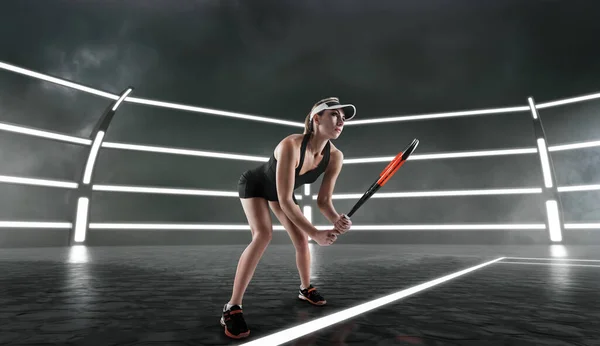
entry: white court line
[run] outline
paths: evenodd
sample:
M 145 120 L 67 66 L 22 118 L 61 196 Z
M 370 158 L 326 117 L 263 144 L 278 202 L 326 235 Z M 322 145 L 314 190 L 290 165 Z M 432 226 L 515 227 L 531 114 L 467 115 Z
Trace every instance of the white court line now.
M 560 261 L 569 261 L 588 262 L 600 262 L 600 260 L 590 259 L 581 259 L 561 258 L 539 258 L 519 257 L 505 257 L 506 260 L 510 259 L 529 260 L 539 260 Z
M 537 265 L 558 266 L 567 266 L 588 267 L 596 267 L 600 268 L 600 265 L 585 264 L 581 264 L 561 263 L 556 263 L 548 262 L 544 263 L 536 262 L 513 262 L 507 261 L 505 262 L 499 262 L 497 263 L 504 264 L 518 264 L 533 265 Z
M 356 306 L 351 308 L 298 325 L 252 341 L 242 345 L 249 345 L 272 346 L 280 345 L 295 339 L 359 315 L 419 292 L 489 265 L 502 260 L 505 257 L 503 257 L 471 267 L 412 287 Z

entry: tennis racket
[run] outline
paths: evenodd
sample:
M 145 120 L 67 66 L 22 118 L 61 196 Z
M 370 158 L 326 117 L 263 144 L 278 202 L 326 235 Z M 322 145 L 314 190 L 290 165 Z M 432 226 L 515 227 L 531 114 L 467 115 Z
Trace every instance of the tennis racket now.
M 416 148 L 419 143 L 419 139 L 414 139 L 411 143 L 405 150 L 398 153 L 395 157 L 380 174 L 378 179 L 374 182 L 356 203 L 351 210 L 345 217 L 348 219 L 369 199 L 382 187 L 386 184 L 389 180 L 404 163 Z

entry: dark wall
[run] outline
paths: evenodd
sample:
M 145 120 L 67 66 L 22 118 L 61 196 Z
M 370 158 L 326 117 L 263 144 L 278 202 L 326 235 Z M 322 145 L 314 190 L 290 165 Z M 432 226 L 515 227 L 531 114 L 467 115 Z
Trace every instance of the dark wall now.
M 17 1 L 0 3 L 1 38 L 7 48 L 0 52 L 1 61 L 116 93 L 131 85 L 135 96 L 302 122 L 314 101 L 333 95 L 358 106 L 358 119 L 524 105 L 530 95 L 540 102 L 598 91 L 597 3 L 531 2 L 525 5 L 521 0 L 474 1 L 389 1 L 365 2 L 338 0 L 323 2 L 278 0 L 190 2 L 132 0 L 118 4 L 104 1 L 57 1 L 29 6 Z M 336 144 L 348 158 L 394 155 L 414 138 L 422 140 L 416 154 L 474 150 L 536 147 L 529 112 L 347 127 Z M 109 141 L 268 156 L 282 137 L 302 130 L 298 128 L 125 103 L 121 107 L 105 137 Z M 259 163 L 103 149 L 98 159 L 94 183 L 209 189 L 235 191 L 239 174 Z M 0 122 L 8 122 L 87 138 L 110 100 L 0 70 Z M 393 199 L 372 199 L 355 217 L 356 223 L 392 223 L 544 222 L 543 201 L 532 195 Z M 522 187 L 541 186 L 542 178 L 536 154 L 408 162 L 381 192 Z M 136 194 L 95 192 L 90 216 L 92 222 L 144 222 L 245 223 L 240 204 L 235 198 Z M 80 176 L 89 148 L 0 132 L 0 174 L 75 181 Z M 0 185 L 1 220 L 72 221 L 75 205 L 73 192 L 65 189 Z M 339 242 L 539 242 L 547 241 L 544 232 L 355 232 Z M 599 100 L 541 110 L 550 145 L 582 140 L 597 140 Z M 91 230 L 90 244 L 197 242 L 247 242 L 248 232 L 216 232 L 110 231 Z M 552 153 L 560 185 L 598 183 L 596 148 Z M 0 246 L 53 245 L 64 243 L 68 231 L 0 229 Z M 599 191 L 561 194 L 567 222 L 595 221 Z M 385 164 L 346 165 L 340 176 L 335 193 L 362 193 Z M 596 231 L 569 231 L 570 240 L 581 242 L 598 241 Z M 352 201 L 335 201 L 338 210 L 347 211 Z M 315 223 L 326 222 L 315 209 Z
M 421 143 L 415 154 L 476 150 L 535 147 L 529 112 L 511 114 L 356 126 L 348 126 L 343 135 L 335 144 L 350 158 L 374 156 L 392 156 L 413 138 L 419 138 Z M 290 127 L 129 104 L 125 103 L 119 111 L 106 137 L 106 141 L 132 143 L 246 154 L 267 157 L 281 138 L 298 130 Z M 543 223 L 545 219 L 544 204 L 539 195 L 503 195 L 497 196 L 419 198 L 372 198 L 353 218 L 354 224 Z M 106 149 L 101 149 L 93 183 L 235 191 L 240 173 L 261 163 L 254 162 Z M 537 153 L 505 156 L 455 159 L 409 160 L 380 192 L 536 187 L 541 185 L 541 172 Z M 90 222 L 247 224 L 239 200 L 233 197 L 180 196 L 129 193 L 95 192 L 92 199 Z M 0 137 L 3 147 L 0 174 L 74 181 L 78 179 L 87 155 L 88 148 L 3 132 Z M 9 221 L 44 221 L 71 222 L 75 211 L 74 192 L 69 189 L 0 184 L 1 219 Z M 516 243 L 527 244 L 548 242 L 545 231 L 355 231 L 341 239 L 339 243 L 395 243 Z M 94 230 L 88 232 L 88 245 L 244 243 L 250 239 L 247 231 Z M 594 139 L 595 111 L 600 104 L 595 102 L 540 110 L 550 145 Z M 559 186 L 598 183 L 596 164 L 598 148 L 552 152 Z M 1 229 L 0 246 L 59 246 L 68 244 L 69 230 Z M 337 182 L 335 193 L 363 193 L 386 163 L 346 164 Z M 566 222 L 597 222 L 598 191 L 561 193 Z M 95 110 L 98 118 L 109 102 L 79 92 L 68 95 L 72 103 L 80 102 Z M 600 240 L 594 231 L 565 230 L 568 242 L 587 243 Z M 316 225 L 328 225 L 311 198 L 304 197 L 300 205 L 314 205 L 313 220 Z M 70 113 L 65 103 L 48 100 L 48 114 Z M 68 129 L 48 121 L 25 125 L 69 133 Z M 335 205 L 339 212 L 347 212 L 356 200 L 336 200 Z M 273 242 L 290 242 L 284 231 L 277 231 Z M 177 136 L 183 128 L 196 132 L 196 136 Z M 321 178 L 312 187 L 312 194 L 317 194 Z M 56 88 L 42 83 L 29 88 Z M 44 93 L 32 92 L 32 97 L 40 97 L 44 103 Z M 562 132 L 570 129 L 574 132 L 571 137 Z M 9 117 L 13 123 L 18 123 L 18 116 Z M 280 224 L 273 215 L 274 225 Z M 228 136 L 214 136 L 225 132 Z

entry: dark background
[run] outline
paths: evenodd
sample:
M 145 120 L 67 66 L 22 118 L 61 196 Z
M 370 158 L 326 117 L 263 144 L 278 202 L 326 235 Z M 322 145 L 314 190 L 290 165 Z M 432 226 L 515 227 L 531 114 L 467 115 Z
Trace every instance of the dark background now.
M 134 96 L 302 122 L 315 101 L 334 95 L 359 107 L 356 120 L 402 115 L 527 105 L 527 97 L 533 96 L 538 103 L 600 91 L 599 4 L 593 1 L 492 1 L 250 1 L 4 1 L 0 3 L 0 61 L 118 94 L 128 86 L 135 87 Z M 349 158 L 393 155 L 415 137 L 422 140 L 417 153 L 536 147 L 530 113 L 524 112 L 486 116 L 349 126 L 335 143 Z M 107 133 L 106 141 L 145 144 L 254 155 L 267 157 L 282 137 L 302 130 L 298 128 L 124 103 Z M 372 199 L 353 219 L 355 224 L 499 223 L 544 223 L 544 201 L 537 195 L 400 199 Z M 94 183 L 192 188 L 234 191 L 241 172 L 258 164 L 250 162 L 103 149 L 100 153 Z M 0 70 L 0 121 L 87 137 L 110 100 Z M 385 186 L 385 192 L 484 188 L 540 187 L 543 182 L 537 154 L 480 158 L 411 161 Z M 173 196 L 103 192 L 93 194 L 91 222 L 221 223 L 242 224 L 246 222 L 238 198 L 223 197 Z M 0 134 L 0 174 L 75 181 L 85 162 L 88 148 L 4 132 Z M 0 184 L 0 221 L 71 221 L 75 210 L 73 192 L 61 189 Z M 540 110 L 550 145 L 598 139 L 600 100 Z M 374 241 L 481 242 L 546 242 L 546 232 L 517 231 L 425 232 L 381 232 L 367 238 Z M 217 238 L 222 242 L 246 242 L 250 232 L 111 232 L 91 230 L 90 237 L 96 244 L 205 242 Z M 597 148 L 552 153 L 559 186 L 599 183 Z M 561 193 L 566 222 L 597 222 L 598 192 Z M 363 193 L 385 164 L 346 165 L 339 178 L 335 193 Z M 0 229 L 0 245 L 56 245 L 66 242 L 65 231 Z M 339 212 L 347 212 L 354 200 L 334 201 Z M 595 231 L 571 231 L 586 242 Z M 317 210 L 312 214 L 316 225 L 327 223 Z

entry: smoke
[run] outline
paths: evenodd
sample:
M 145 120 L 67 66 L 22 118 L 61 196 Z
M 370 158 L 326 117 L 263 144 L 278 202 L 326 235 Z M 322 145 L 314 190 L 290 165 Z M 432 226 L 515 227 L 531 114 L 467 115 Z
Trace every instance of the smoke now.
M 114 43 L 99 43 L 95 44 L 85 43 L 78 46 L 72 51 L 65 49 L 55 42 L 44 48 L 43 58 L 48 64 L 45 69 L 48 73 L 72 81 L 83 83 L 98 89 L 115 93 L 119 93 L 131 84 L 139 84 L 145 80 L 151 79 L 150 72 L 157 62 L 158 56 L 156 49 L 138 43 L 125 41 L 118 44 Z M 44 83 L 44 87 L 50 92 L 61 92 L 67 96 L 71 96 L 81 92 L 70 88 L 53 88 L 52 84 Z
M 105 91 L 119 93 L 128 86 L 148 79 L 150 68 L 156 64 L 157 52 L 153 48 L 137 42 L 129 37 L 129 26 L 126 22 L 119 25 L 117 39 L 87 40 L 83 42 L 69 42 L 71 31 L 77 22 L 66 21 L 66 27 L 52 32 L 49 40 L 39 42 L 38 51 L 28 56 L 36 56 L 38 63 L 30 65 L 17 61 L 17 65 Z M 106 99 L 74 89 L 60 86 L 44 81 L 2 71 L 3 77 L 0 81 L 0 90 L 11 91 L 0 94 L 1 121 L 29 127 L 52 131 L 86 138 L 112 100 Z M 77 180 L 82 171 L 89 148 L 31 137 L 26 135 L 2 132 L 0 136 L 0 174 L 71 181 Z M 2 193 L 3 213 L 10 220 L 27 210 L 35 215 L 40 206 L 31 203 L 30 194 L 42 193 L 29 187 L 9 187 Z M 68 201 L 68 192 L 52 190 L 45 193 L 54 196 L 54 200 Z M 56 203 L 56 215 L 69 215 L 69 205 Z M 79 29 L 85 32 L 95 28 L 91 21 Z

